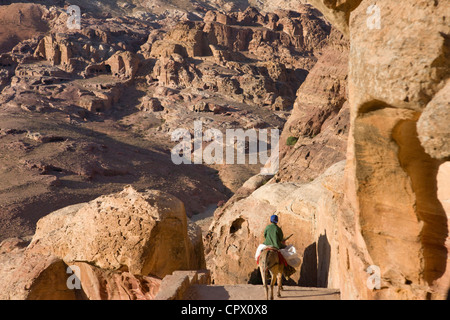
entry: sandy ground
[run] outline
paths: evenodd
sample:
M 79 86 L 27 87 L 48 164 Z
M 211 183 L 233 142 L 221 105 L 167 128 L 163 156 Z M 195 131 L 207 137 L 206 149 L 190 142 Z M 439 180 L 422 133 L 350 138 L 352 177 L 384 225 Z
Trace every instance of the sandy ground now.
M 265 300 L 265 295 L 263 285 L 227 285 L 223 286 L 215 285 L 192 285 L 189 289 L 185 296 L 185 300 Z M 340 295 L 339 291 L 335 289 L 319 288 L 312 288 L 293 286 L 285 286 L 281 293 L 281 298 L 276 297 L 276 292 L 277 288 L 275 285 L 274 290 L 274 300 L 340 300 Z

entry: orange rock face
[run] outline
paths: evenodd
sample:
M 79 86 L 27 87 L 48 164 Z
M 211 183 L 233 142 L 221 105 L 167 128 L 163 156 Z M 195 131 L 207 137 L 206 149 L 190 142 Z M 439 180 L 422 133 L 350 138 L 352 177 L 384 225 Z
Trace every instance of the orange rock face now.
M 448 42 L 449 26 L 447 22 L 450 6 L 449 2 L 407 1 L 400 7 L 393 1 L 377 2 L 375 9 L 369 1 L 327 1 L 313 0 L 313 4 L 349 39 L 348 78 L 343 70 L 331 73 L 337 77 L 322 79 L 313 87 L 313 75 L 321 65 L 319 61 L 299 90 L 296 105 L 283 133 L 285 139 L 291 137 L 289 146 L 280 147 L 284 151 L 277 183 L 275 179 L 243 199 L 235 198 L 220 210 L 212 227 L 210 237 L 216 260 L 226 257 L 234 262 L 218 263 L 212 277 L 226 282 L 240 274 L 239 280 L 245 281 L 250 277 L 243 267 L 240 271 L 229 266 L 245 265 L 239 256 L 250 257 L 251 247 L 259 240 L 261 229 L 253 220 L 257 219 L 261 225 L 275 211 L 291 213 L 285 229 L 300 230 L 304 237 L 294 240 L 300 248 L 306 249 L 300 240 L 315 242 L 310 249 L 317 254 L 317 265 L 305 269 L 317 270 L 317 283 L 340 289 L 342 299 L 441 299 L 446 297 L 449 286 L 449 240 L 448 179 L 449 148 L 448 103 L 449 49 Z M 349 120 L 345 173 L 341 180 L 328 180 L 323 190 L 317 188 L 310 192 L 318 202 L 317 207 L 304 200 L 309 186 L 317 183 L 322 177 L 303 185 L 293 185 L 288 181 L 300 181 L 303 174 L 313 180 L 322 168 L 316 162 L 325 162 L 324 167 L 335 160 L 317 152 L 317 147 L 306 145 L 304 136 L 319 134 L 337 128 L 345 100 L 348 100 Z M 326 96 L 329 102 L 318 106 L 343 106 L 328 117 L 324 116 L 326 108 L 313 108 L 315 99 L 319 101 Z M 332 152 L 341 158 L 345 148 L 341 147 Z M 255 208 L 255 217 L 248 218 L 248 207 Z M 380 18 L 379 24 L 374 27 L 368 19 Z M 305 232 L 305 223 L 318 233 Z M 348 81 L 348 99 L 342 87 Z M 325 128 L 327 118 L 336 124 Z M 285 204 L 280 198 L 291 199 L 295 194 L 295 199 Z M 331 191 L 334 195 L 328 200 L 323 196 Z M 240 234 L 246 240 L 232 240 Z M 369 285 L 375 278 L 379 285 Z M 322 150 L 329 146 L 324 139 Z M 312 146 L 318 140 L 308 139 Z M 304 259 L 309 256 L 305 249 Z M 325 95 L 318 94 L 322 88 Z M 253 203 L 256 195 L 259 202 Z
M 291 114 L 283 129 L 280 139 L 280 168 L 275 178 L 279 182 L 289 181 L 302 182 L 309 182 L 325 171 L 331 165 L 344 159 L 347 146 L 347 138 L 349 130 L 349 112 L 347 87 L 348 67 L 348 42 L 335 30 L 331 37 L 330 44 L 323 51 L 317 62 L 297 92 L 297 97 Z M 290 145 L 286 140 L 295 138 L 295 144 Z
M 130 187 L 120 193 L 99 198 L 93 202 L 71 206 L 47 215 L 38 222 L 37 230 L 30 243 L 16 239 L 5 240 L 0 247 L 0 267 L 4 275 L 0 283 L 2 299 L 133 299 L 153 299 L 158 291 L 161 279 L 176 270 L 205 269 L 205 263 L 200 229 L 190 222 L 188 223 L 183 203 L 173 196 L 157 191 L 138 192 Z
M 449 27 L 441 13 L 450 11 L 449 4 L 444 2 L 408 1 L 400 8 L 393 2 L 377 3 L 380 23 L 376 28 L 370 27 L 368 21 L 371 3 L 364 1 L 347 1 L 339 7 L 333 2 L 313 1 L 331 21 L 348 32 L 350 42 L 349 73 L 350 130 L 347 157 L 347 178 L 339 238 L 340 246 L 341 293 L 344 298 L 376 298 L 411 299 L 444 298 L 449 285 L 448 280 L 448 213 L 444 207 L 446 196 L 438 195 L 446 187 L 439 187 L 436 177 L 440 171 L 444 177 L 443 162 L 448 160 L 446 138 L 448 131 L 435 122 L 432 113 L 445 115 L 445 80 L 448 76 L 448 42 L 443 35 L 449 33 Z M 373 290 L 368 289 L 365 282 L 368 277 L 359 272 L 370 265 L 379 266 L 381 274 L 381 288 Z

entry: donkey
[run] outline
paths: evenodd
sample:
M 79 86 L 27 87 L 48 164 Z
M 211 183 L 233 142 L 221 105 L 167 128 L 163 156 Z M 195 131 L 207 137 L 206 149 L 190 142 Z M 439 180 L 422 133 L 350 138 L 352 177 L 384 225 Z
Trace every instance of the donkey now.
M 277 282 L 277 297 L 281 297 L 282 283 L 282 276 L 284 268 L 284 264 L 279 260 L 278 251 L 271 249 L 264 249 L 261 253 L 259 259 L 259 266 L 262 278 L 263 284 L 265 290 L 266 300 L 269 300 L 267 281 L 266 277 L 267 275 L 267 271 L 269 271 L 271 276 L 270 289 L 270 299 L 273 300 L 273 288 L 276 280 Z

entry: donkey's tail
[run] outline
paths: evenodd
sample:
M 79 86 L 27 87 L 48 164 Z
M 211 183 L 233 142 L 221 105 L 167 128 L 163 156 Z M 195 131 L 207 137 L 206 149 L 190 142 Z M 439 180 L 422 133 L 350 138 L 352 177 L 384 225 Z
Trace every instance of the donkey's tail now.
M 259 260 L 259 267 L 261 268 L 261 272 L 265 272 L 264 273 L 278 263 L 279 263 L 278 254 L 276 251 L 272 250 L 263 250 L 260 255 Z
M 267 255 L 266 250 L 262 250 L 260 253 L 260 254 L 257 261 L 260 268 L 261 267 L 262 267 L 266 265 L 266 257 Z

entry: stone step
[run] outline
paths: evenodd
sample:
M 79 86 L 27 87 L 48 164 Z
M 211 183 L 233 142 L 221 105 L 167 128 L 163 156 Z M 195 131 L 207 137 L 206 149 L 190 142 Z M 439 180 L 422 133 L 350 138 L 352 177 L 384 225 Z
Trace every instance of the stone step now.
M 187 289 L 183 297 L 183 300 L 265 300 L 265 292 L 262 285 L 239 284 L 237 285 L 210 285 L 194 284 Z M 294 286 L 285 286 L 281 292 L 281 296 L 279 299 L 276 295 L 277 286 L 274 286 L 274 300 L 340 300 L 340 290 L 324 288 L 314 288 Z

